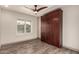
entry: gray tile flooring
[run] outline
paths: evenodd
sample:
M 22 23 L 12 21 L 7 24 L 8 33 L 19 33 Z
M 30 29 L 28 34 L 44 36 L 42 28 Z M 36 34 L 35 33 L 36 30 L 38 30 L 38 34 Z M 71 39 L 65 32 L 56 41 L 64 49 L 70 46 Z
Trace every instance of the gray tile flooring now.
M 0 49 L 0 54 L 79 54 L 79 53 L 68 49 L 62 48 L 58 48 L 54 46 L 53 46 L 41 41 L 42 40 L 36 39 L 34 40 L 33 40 L 21 43 L 10 45 L 5 46 Z

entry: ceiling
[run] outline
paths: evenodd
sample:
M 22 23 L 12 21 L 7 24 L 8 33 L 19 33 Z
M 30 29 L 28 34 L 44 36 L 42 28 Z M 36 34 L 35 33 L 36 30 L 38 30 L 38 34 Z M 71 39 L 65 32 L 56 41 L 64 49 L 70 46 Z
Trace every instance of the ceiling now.
M 61 7 L 61 5 L 38 5 L 37 9 L 39 9 L 39 8 L 47 6 L 48 8 L 42 10 L 37 13 L 37 15 L 35 15 L 35 14 L 32 10 L 28 9 L 29 8 L 33 9 L 34 9 L 34 5 L 8 5 L 8 8 L 7 5 L 1 5 L 0 7 L 6 9 L 19 12 L 26 14 L 32 15 L 35 16 L 40 16 L 44 15 L 44 14 L 49 12 L 57 8 Z M 27 8 L 24 7 L 24 6 L 29 7 Z

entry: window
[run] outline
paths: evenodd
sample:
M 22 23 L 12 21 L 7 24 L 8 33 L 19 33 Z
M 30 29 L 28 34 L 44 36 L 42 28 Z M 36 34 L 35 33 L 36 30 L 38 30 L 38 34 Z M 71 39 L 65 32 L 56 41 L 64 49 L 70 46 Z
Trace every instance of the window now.
M 32 32 L 31 31 L 31 21 L 26 21 L 26 33 Z
M 17 32 L 20 33 L 24 33 L 24 29 L 25 23 L 23 20 L 18 20 L 17 23 Z
M 18 19 L 17 22 L 17 32 L 20 33 L 30 33 L 31 31 L 31 21 L 23 21 L 25 20 Z

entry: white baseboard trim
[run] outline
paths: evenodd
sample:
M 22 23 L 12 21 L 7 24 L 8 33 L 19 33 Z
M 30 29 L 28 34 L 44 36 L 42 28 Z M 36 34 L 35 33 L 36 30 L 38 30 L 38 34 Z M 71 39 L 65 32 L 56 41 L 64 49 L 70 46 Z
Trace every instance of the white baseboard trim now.
M 79 49 L 76 49 L 71 47 L 63 46 L 65 48 L 75 51 L 79 52 Z
M 2 46 L 6 46 L 16 44 L 25 42 L 35 40 L 39 38 L 33 38 L 33 39 L 21 41 L 9 43 L 5 44 L 1 44 L 0 48 L 1 47 L 2 49 Z

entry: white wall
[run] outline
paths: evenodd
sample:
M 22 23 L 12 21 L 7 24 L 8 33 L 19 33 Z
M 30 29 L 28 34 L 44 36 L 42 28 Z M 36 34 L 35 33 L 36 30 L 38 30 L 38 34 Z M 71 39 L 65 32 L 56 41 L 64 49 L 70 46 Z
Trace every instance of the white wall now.
M 28 15 L 20 13 L 7 10 L 3 9 L 0 11 L 2 12 L 1 17 L 2 17 L 1 22 L 1 44 L 5 44 L 17 42 L 22 41 L 24 41 L 37 38 L 37 18 L 33 16 Z M 19 35 L 18 35 L 16 31 L 17 31 L 17 25 L 16 27 L 17 21 L 18 19 L 22 19 L 31 20 L 32 24 L 32 32 L 28 34 L 28 33 L 23 34 Z
M 64 6 L 63 8 L 62 6 L 63 14 L 63 46 L 71 49 L 78 50 L 79 52 L 79 6 Z
M 41 38 L 41 17 L 38 17 L 38 30 L 37 28 L 38 32 L 37 30 L 38 34 L 38 38 Z
M 0 9 L 0 42 L 1 44 L 1 7 Z M 0 45 L 0 46 L 1 46 L 2 45 Z

